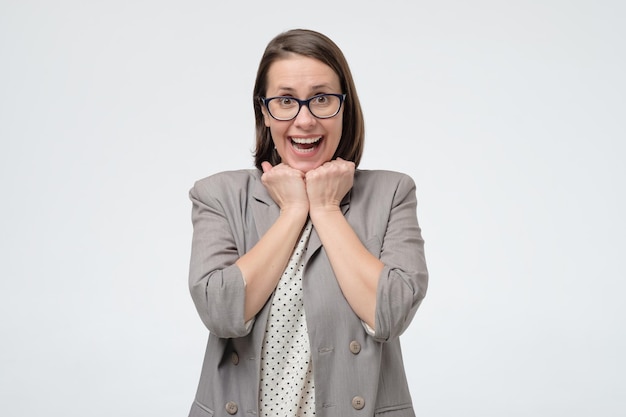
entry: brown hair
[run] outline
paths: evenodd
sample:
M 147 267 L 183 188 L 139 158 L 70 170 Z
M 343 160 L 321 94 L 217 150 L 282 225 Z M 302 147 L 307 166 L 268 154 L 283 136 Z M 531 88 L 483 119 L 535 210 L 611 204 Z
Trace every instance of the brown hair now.
M 353 161 L 357 167 L 361 158 L 364 146 L 364 119 L 354 83 L 348 64 L 342 52 L 334 42 L 323 34 L 311 30 L 295 29 L 280 34 L 270 41 L 265 50 L 258 68 L 253 94 L 256 130 L 256 147 L 254 153 L 256 167 L 261 170 L 261 162 L 268 161 L 273 165 L 280 163 L 280 156 L 275 152 L 270 130 L 265 125 L 261 107 L 260 97 L 265 97 L 267 86 L 267 75 L 271 64 L 275 61 L 286 57 L 292 53 L 316 59 L 331 67 L 338 76 L 342 90 L 346 95 L 344 103 L 343 123 L 341 140 L 333 158 L 340 157 L 346 160 Z

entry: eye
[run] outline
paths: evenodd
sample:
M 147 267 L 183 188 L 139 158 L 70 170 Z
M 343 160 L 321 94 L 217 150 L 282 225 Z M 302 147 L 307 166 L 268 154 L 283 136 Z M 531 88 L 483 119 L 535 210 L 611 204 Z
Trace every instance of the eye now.
M 329 97 L 326 95 L 319 95 L 314 98 L 314 103 L 317 104 L 321 105 L 325 104 L 329 101 Z
M 281 106 L 286 107 L 293 106 L 295 102 L 294 101 L 292 98 L 288 97 L 281 97 L 276 99 Z

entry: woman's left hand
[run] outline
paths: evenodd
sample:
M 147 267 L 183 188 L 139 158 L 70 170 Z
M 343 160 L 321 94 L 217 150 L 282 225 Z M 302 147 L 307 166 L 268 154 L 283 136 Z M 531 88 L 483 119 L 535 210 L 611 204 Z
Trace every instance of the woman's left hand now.
M 333 211 L 338 209 L 341 201 L 348 191 L 352 188 L 354 179 L 355 166 L 354 162 L 344 160 L 340 158 L 325 163 L 317 168 L 306 173 L 306 189 L 309 201 L 310 212 L 317 211 Z

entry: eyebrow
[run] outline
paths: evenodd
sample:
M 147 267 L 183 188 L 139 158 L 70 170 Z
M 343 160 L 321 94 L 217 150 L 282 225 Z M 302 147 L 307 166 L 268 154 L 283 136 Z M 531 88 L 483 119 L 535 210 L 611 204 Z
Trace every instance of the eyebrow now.
M 310 90 L 331 89 L 332 89 L 329 84 L 318 84 L 320 85 L 315 85 L 310 88 Z M 284 91 L 290 93 L 296 92 L 295 91 L 295 89 L 291 87 L 279 86 L 277 88 L 278 91 Z

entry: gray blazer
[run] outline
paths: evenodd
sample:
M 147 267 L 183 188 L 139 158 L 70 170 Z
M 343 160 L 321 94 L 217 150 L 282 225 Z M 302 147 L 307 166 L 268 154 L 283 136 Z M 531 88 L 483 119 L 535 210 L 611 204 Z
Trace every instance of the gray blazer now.
M 391 171 L 370 171 L 356 170 L 353 187 L 340 204 L 344 215 L 367 249 L 385 263 L 378 286 L 374 335 L 369 334 L 343 296 L 318 235 L 313 229 L 305 257 L 303 296 L 312 357 L 317 417 L 375 416 L 396 417 L 414 417 L 412 402 L 405 375 L 399 337 L 408 326 L 426 292 L 428 279 L 421 233 L 416 214 L 415 184 L 409 176 Z M 270 303 L 266 303 L 252 323 L 244 323 L 244 279 L 235 261 L 254 246 L 279 216 L 279 209 L 262 184 L 259 170 L 242 170 L 220 173 L 198 181 L 191 190 L 193 234 L 189 281 L 191 295 L 200 317 L 210 332 L 198 389 L 188 417 L 228 416 L 257 417 L 261 350 Z

